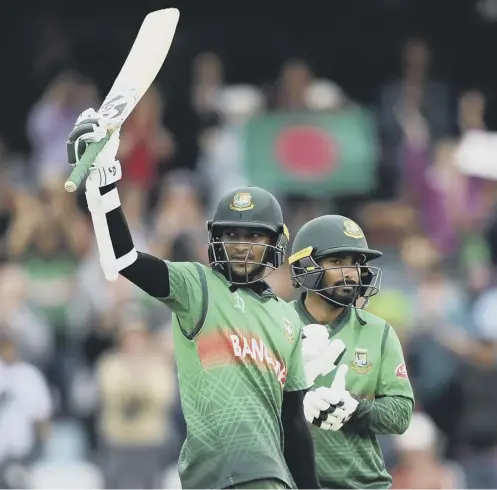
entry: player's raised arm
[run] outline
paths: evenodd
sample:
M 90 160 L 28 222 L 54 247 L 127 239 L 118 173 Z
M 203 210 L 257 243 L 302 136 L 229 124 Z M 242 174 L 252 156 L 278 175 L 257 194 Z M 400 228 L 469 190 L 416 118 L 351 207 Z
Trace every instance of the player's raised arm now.
M 168 263 L 156 257 L 136 250 L 125 217 L 123 213 L 116 183 L 121 179 L 122 173 L 120 162 L 116 158 L 119 145 L 119 131 L 115 131 L 96 159 L 86 183 L 86 197 L 96 236 L 102 268 L 107 279 L 114 280 L 121 274 L 150 295 L 163 301 L 174 311 L 179 314 L 186 311 L 191 312 L 201 308 L 202 282 L 199 276 L 199 267 L 192 263 Z M 86 150 L 88 143 L 101 141 L 106 135 L 100 117 L 92 108 L 80 114 L 73 131 L 69 136 L 67 147 L 69 164 L 75 165 Z

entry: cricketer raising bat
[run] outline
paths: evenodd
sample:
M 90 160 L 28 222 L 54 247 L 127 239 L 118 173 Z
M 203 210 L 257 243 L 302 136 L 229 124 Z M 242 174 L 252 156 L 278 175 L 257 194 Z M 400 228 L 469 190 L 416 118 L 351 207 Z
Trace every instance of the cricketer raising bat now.
M 155 79 L 170 49 L 179 18 L 179 11 L 175 7 L 151 12 L 145 17 L 132 47 L 121 70 L 98 112 L 104 119 L 107 132 L 107 137 L 96 143 L 90 143 L 65 183 L 65 190 L 69 192 L 75 192 L 88 174 L 96 157 L 107 142 L 113 132 L 123 124 Z

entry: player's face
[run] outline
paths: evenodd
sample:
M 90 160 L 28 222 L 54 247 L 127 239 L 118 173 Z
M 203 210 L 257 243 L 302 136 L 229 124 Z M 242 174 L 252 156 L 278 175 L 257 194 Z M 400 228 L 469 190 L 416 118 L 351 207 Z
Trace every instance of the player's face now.
M 270 245 L 270 238 L 266 232 L 262 230 L 243 228 L 231 228 L 224 231 L 221 240 L 225 243 L 225 247 L 228 258 L 233 273 L 239 276 L 247 276 L 252 274 L 259 267 L 267 248 L 265 245 Z
M 334 256 L 323 259 L 320 263 L 321 267 L 326 268 L 323 279 L 323 286 L 327 288 L 334 287 L 327 291 L 328 296 L 333 300 L 346 305 L 353 303 L 357 297 L 358 293 L 358 287 L 360 284 L 360 263 L 357 256 Z

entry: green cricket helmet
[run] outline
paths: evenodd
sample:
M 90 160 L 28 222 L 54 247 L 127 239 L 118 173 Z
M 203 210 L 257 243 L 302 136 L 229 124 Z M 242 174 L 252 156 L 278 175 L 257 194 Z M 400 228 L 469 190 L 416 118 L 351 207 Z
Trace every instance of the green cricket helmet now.
M 219 202 L 213 219 L 207 222 L 208 236 L 208 253 L 210 266 L 224 275 L 229 282 L 236 285 L 244 285 L 265 279 L 272 272 L 283 264 L 289 240 L 289 232 L 283 221 L 282 209 L 276 199 L 271 193 L 261 188 L 248 186 L 234 189 L 223 196 Z M 263 244 L 250 242 L 228 241 L 222 238 L 224 231 L 232 228 L 244 228 L 262 231 L 270 235 L 270 244 Z M 230 259 L 227 253 L 226 246 L 234 243 L 249 245 L 244 259 Z M 232 270 L 232 264 L 259 265 L 250 273 L 246 271 L 244 275 L 235 274 Z M 256 247 L 265 247 L 259 262 L 250 258 L 251 252 Z M 260 274 L 265 268 L 264 273 Z
M 372 260 L 379 258 L 383 255 L 380 251 L 370 249 L 362 230 L 354 221 L 339 215 L 324 215 L 308 222 L 296 234 L 292 249 L 292 254 L 289 258 L 293 287 L 315 292 L 336 306 L 345 307 L 356 307 L 357 300 L 361 297 L 366 299 L 361 308 L 367 305 L 369 298 L 377 294 L 380 290 L 381 278 L 381 270 L 368 264 Z M 357 257 L 356 265 L 323 268 L 320 264 L 321 260 L 328 257 L 340 257 L 349 256 Z M 349 304 L 339 302 L 333 292 L 345 285 L 349 287 L 354 287 L 355 295 Z M 325 271 L 331 269 L 341 269 L 342 279 L 339 284 L 326 287 L 323 282 Z M 346 282 L 346 271 L 351 268 L 356 269 L 359 273 L 359 284 Z

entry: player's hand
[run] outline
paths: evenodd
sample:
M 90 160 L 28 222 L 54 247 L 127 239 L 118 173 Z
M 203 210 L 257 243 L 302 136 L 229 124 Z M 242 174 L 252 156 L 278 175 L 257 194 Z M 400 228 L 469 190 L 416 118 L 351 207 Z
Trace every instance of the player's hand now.
M 352 416 L 357 409 L 359 403 L 350 394 L 346 389 L 345 380 L 346 374 L 348 370 L 348 366 L 344 364 L 338 367 L 334 381 L 330 387 L 320 387 L 313 391 L 309 391 L 304 398 L 304 413 L 307 421 L 312 424 L 324 430 L 338 431 Z
M 310 324 L 303 327 L 302 334 L 303 339 L 302 344 L 302 349 L 306 381 L 309 387 L 313 385 L 316 378 L 321 375 L 325 375 L 331 372 L 335 369 L 346 350 L 345 345 L 340 339 L 330 340 L 327 328 L 323 325 L 315 324 Z
M 91 108 L 80 114 L 73 129 L 68 138 L 67 145 L 67 154 L 69 164 L 73 166 L 77 164 L 84 153 L 89 143 L 99 142 L 107 136 L 107 132 L 102 118 L 95 110 Z M 98 187 L 101 187 L 117 181 L 121 178 L 122 174 L 120 162 L 116 160 L 120 136 L 118 130 L 113 133 L 109 140 L 95 160 L 92 166 L 88 180 Z

